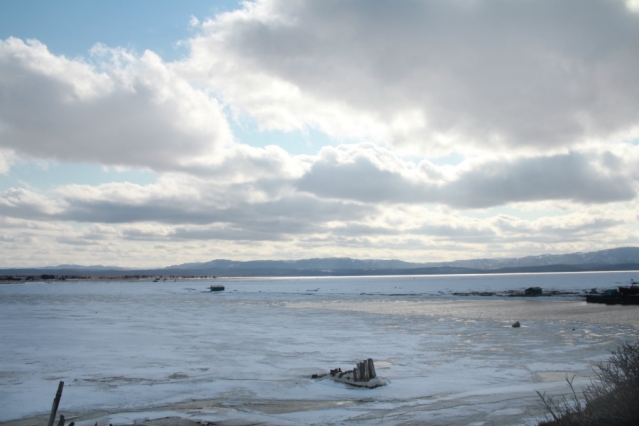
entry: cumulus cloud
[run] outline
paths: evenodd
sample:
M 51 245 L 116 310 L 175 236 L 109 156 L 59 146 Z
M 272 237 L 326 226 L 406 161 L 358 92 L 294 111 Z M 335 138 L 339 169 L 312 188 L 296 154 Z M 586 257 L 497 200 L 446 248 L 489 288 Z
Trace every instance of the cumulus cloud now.
M 244 182 L 265 179 L 284 179 L 301 175 L 309 167 L 303 159 L 296 159 L 275 145 L 259 148 L 235 143 L 221 105 L 205 88 L 197 87 L 174 71 L 172 66 L 149 50 L 138 56 L 121 49 L 111 49 L 98 44 L 92 51 L 91 62 L 52 55 L 41 42 L 11 38 L 0 43 L 0 149 L 0 173 L 7 173 L 14 155 L 66 162 L 90 162 L 104 165 L 146 168 L 162 173 L 179 172 L 213 178 L 218 182 Z
M 59 187 L 49 195 L 26 189 L 10 189 L 0 194 L 0 212 L 6 217 L 86 223 L 119 224 L 165 224 L 174 228 L 126 234 L 127 238 L 152 236 L 161 239 L 248 239 L 278 241 L 293 235 L 333 234 L 350 237 L 392 235 L 401 236 L 412 235 L 455 240 L 490 239 L 499 233 L 510 232 L 506 226 L 478 224 L 467 219 L 452 222 L 448 215 L 427 216 L 416 222 L 406 220 L 413 215 L 424 216 L 423 212 L 409 212 L 413 207 L 444 206 L 460 211 L 536 201 L 558 200 L 571 206 L 592 206 L 633 201 L 636 184 L 631 172 L 637 164 L 631 155 L 623 159 L 609 151 L 567 154 L 554 156 L 467 162 L 454 166 L 437 166 L 425 160 L 418 164 L 403 160 L 391 151 L 368 144 L 323 148 L 317 157 L 304 156 L 301 175 L 275 176 L 249 180 L 228 180 L 177 173 L 163 173 L 154 184 L 143 185 L 126 182 L 102 184 L 98 186 L 74 184 Z M 547 234 L 542 228 L 529 228 L 530 233 Z M 603 224 L 616 224 L 606 219 Z
M 49 196 L 25 189 L 11 190 L 0 193 L 0 212 L 3 216 L 67 222 L 107 224 L 141 224 L 123 234 L 127 238 L 183 240 L 279 240 L 288 239 L 287 235 L 297 235 L 305 233 L 325 232 L 327 224 L 334 221 L 362 220 L 378 211 L 376 206 L 341 200 L 326 200 L 294 191 L 282 191 L 281 195 L 272 196 L 266 195 L 251 185 L 227 185 L 182 175 L 164 175 L 155 184 L 139 185 L 125 182 L 99 185 L 69 185 L 61 187 Z M 103 232 L 99 227 L 89 235 L 95 235 Z
M 518 202 L 549 200 L 567 200 L 579 203 L 606 203 L 633 199 L 636 195 L 636 182 L 624 161 L 611 152 L 593 153 L 572 152 L 558 155 L 476 161 L 454 167 L 438 167 L 425 160 L 418 166 L 400 159 L 385 149 L 363 146 L 358 149 L 351 147 L 325 147 L 309 172 L 296 182 L 298 189 L 327 198 L 348 199 L 380 203 L 423 203 L 444 204 L 457 208 L 484 208 Z
M 487 162 L 463 173 L 448 185 L 441 187 L 439 192 L 441 201 L 453 206 L 465 208 L 489 207 L 514 202 L 523 202 L 547 200 L 568 200 L 579 203 L 605 203 L 632 200 L 636 195 L 636 183 L 628 174 L 609 166 L 607 161 L 610 156 L 617 160 L 612 154 L 606 152 L 603 156 L 574 153 L 546 157 L 526 158 L 508 162 Z
M 111 49 L 101 46 L 95 48 L 92 57 L 99 65 L 79 60 L 71 60 L 51 54 L 44 45 L 37 41 L 25 41 L 11 38 L 0 43 L 0 145 L 16 152 L 37 158 L 150 168 L 161 171 L 179 169 L 205 163 L 213 163 L 220 148 L 232 142 L 232 136 L 218 102 L 203 91 L 194 89 L 188 82 L 180 77 L 154 53 L 147 51 L 138 57 L 119 49 Z
M 570 146 L 594 139 L 603 140 L 625 130 L 637 133 L 639 84 L 633 73 L 639 66 L 639 17 L 623 1 L 595 0 L 451 1 L 447 0 L 381 1 L 304 1 L 262 0 L 246 4 L 243 9 L 204 21 L 200 35 L 190 40 L 192 54 L 180 70 L 215 87 L 227 102 L 255 116 L 263 127 L 277 129 L 314 127 L 334 135 L 358 136 L 400 145 L 411 145 L 430 153 L 467 148 L 553 149 L 559 146 Z
M 63 204 L 58 200 L 52 199 L 41 194 L 21 188 L 17 189 L 12 188 L 0 193 L 0 213 L 10 217 L 15 217 L 29 219 L 41 219 L 52 216 L 59 213 L 63 208 Z

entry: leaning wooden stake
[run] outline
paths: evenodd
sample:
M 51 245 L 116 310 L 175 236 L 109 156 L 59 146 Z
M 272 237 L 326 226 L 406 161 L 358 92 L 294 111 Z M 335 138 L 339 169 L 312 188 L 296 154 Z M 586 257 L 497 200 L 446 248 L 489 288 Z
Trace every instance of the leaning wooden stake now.
M 48 424 L 48 426 L 53 426 L 58 408 L 62 394 L 64 383 L 63 381 L 60 381 L 56 395 L 54 399 L 49 419 Z

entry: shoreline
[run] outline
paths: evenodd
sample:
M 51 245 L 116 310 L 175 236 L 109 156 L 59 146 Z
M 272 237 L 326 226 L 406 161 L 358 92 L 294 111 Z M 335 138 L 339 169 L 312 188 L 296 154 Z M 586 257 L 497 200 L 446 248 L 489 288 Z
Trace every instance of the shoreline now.
M 462 268 L 450 269 L 442 268 L 392 269 L 374 269 L 302 270 L 272 269 L 253 271 L 249 269 L 227 270 L 197 270 L 193 271 L 181 269 L 167 271 L 163 269 L 147 270 L 107 270 L 76 269 L 62 270 L 42 268 L 0 268 L 0 284 L 32 282 L 58 282 L 84 280 L 89 281 L 107 281 L 120 280 L 145 282 L 154 281 L 224 279 L 283 279 L 358 278 L 429 277 L 471 277 L 494 276 L 518 276 L 525 275 L 540 276 L 549 275 L 639 273 L 639 263 L 630 265 L 611 265 L 607 267 L 596 266 L 578 267 L 580 265 L 556 265 L 533 267 L 490 269 L 474 269 Z
M 200 426 L 204 425 L 229 426 L 272 425 L 300 425 L 299 418 L 330 417 L 333 410 L 338 417 L 345 408 L 354 411 L 355 415 L 334 422 L 340 424 L 346 421 L 350 424 L 361 425 L 382 421 L 387 424 L 394 424 L 407 413 L 424 417 L 433 416 L 438 421 L 426 423 L 436 425 L 468 421 L 470 417 L 464 408 L 473 409 L 473 421 L 483 420 L 495 426 L 510 425 L 524 419 L 528 421 L 542 420 L 544 409 L 536 404 L 539 398 L 533 390 L 517 389 L 510 392 L 491 393 L 473 392 L 454 394 L 436 394 L 419 398 L 394 407 L 376 407 L 377 401 L 359 393 L 350 398 L 328 400 L 300 399 L 218 398 L 192 399 L 169 404 L 153 405 L 135 408 L 116 408 L 109 410 L 95 410 L 82 413 L 59 409 L 58 414 L 64 415 L 67 424 L 72 421 L 79 426 L 110 426 L 143 426 Z M 0 423 L 3 426 L 46 426 L 49 414 L 42 413 Z M 565 391 L 565 380 L 559 379 L 551 382 L 539 382 L 535 389 L 553 393 Z M 582 389 L 590 383 L 589 378 L 580 378 L 574 382 L 576 389 Z M 516 401 L 526 407 L 514 409 L 512 404 Z M 61 406 L 65 403 L 63 395 Z

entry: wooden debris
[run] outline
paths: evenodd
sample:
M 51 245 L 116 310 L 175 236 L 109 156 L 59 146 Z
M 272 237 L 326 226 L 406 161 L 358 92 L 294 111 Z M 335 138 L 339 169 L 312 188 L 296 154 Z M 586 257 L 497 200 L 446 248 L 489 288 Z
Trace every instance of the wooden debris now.
M 60 381 L 56 395 L 54 399 L 50 415 L 48 422 L 48 426 L 53 426 L 61 398 L 64 385 L 64 381 Z M 62 425 L 64 424 L 64 420 L 62 416 L 61 417 Z
M 370 377 L 372 379 L 377 377 L 374 365 L 372 358 L 369 358 L 368 361 L 368 365 Z
M 362 361 L 358 362 L 353 370 L 343 371 L 339 368 L 330 370 L 330 377 L 336 381 L 359 387 L 372 388 L 386 385 L 388 382 L 385 380 L 377 377 L 373 360 L 369 358 Z M 313 377 L 318 376 L 319 379 L 319 375 L 313 375 Z

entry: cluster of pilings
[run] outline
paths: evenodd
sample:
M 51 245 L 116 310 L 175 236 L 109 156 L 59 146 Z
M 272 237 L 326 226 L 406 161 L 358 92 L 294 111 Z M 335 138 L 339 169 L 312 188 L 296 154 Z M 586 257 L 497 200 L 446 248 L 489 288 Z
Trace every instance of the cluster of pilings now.
M 345 377 L 356 382 L 367 382 L 372 379 L 376 378 L 376 374 L 373 359 L 369 358 L 357 363 L 356 367 L 352 370 L 342 371 L 341 368 L 330 370 L 330 375 L 333 377 L 341 378 Z M 315 378 L 319 377 L 318 375 L 314 375 Z
M 373 359 L 369 358 L 358 363 L 353 371 L 353 380 L 356 382 L 367 382 L 371 379 L 375 378 L 376 376 Z

